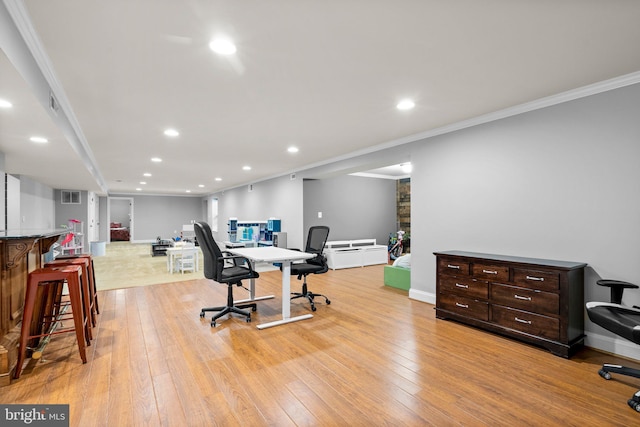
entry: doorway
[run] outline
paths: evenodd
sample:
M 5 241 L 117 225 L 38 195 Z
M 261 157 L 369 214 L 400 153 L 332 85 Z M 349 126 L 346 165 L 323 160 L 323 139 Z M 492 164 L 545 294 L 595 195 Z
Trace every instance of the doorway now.
M 107 215 L 109 223 L 109 241 L 132 241 L 134 236 L 134 202 L 133 198 L 121 197 L 109 197 L 108 200 Z

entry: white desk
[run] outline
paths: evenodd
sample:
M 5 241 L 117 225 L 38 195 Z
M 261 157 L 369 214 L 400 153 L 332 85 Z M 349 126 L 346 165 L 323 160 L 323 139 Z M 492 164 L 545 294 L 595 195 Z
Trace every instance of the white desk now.
M 254 248 L 229 248 L 228 252 L 247 258 L 254 268 L 256 262 L 282 263 L 282 320 L 257 325 L 257 329 L 262 329 L 283 324 L 297 321 L 313 317 L 312 313 L 292 318 L 290 314 L 290 273 L 292 261 L 298 261 L 313 258 L 314 254 L 297 251 L 276 247 L 258 247 Z M 255 283 L 252 278 L 250 288 L 251 300 L 256 300 L 255 295 Z
M 176 247 L 170 247 L 166 249 L 167 259 L 167 267 L 169 272 L 173 275 L 175 260 L 176 256 L 189 255 L 193 254 L 195 262 L 195 272 L 199 271 L 199 248 L 194 246 L 190 247 L 174 246 Z

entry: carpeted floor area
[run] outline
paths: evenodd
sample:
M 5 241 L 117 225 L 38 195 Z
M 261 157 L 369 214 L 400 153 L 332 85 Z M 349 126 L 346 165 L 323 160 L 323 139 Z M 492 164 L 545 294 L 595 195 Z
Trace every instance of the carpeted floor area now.
M 116 289 L 184 281 L 204 278 L 202 253 L 200 253 L 200 269 L 196 272 L 175 273 L 171 274 L 167 268 L 167 256 L 154 256 L 152 258 L 150 244 L 133 244 L 129 242 L 112 242 L 106 245 L 106 255 L 94 257 L 94 265 L 98 290 Z

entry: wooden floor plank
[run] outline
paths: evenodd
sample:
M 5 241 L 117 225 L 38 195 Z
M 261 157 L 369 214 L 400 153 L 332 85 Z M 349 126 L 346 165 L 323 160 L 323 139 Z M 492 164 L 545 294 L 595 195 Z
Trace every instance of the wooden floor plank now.
M 640 386 L 640 380 L 616 375 L 608 382 L 596 374 L 602 362 L 640 365 L 585 348 L 569 360 L 550 355 L 549 351 L 449 321 L 436 319 L 432 305 L 408 299 L 407 292 L 382 285 L 383 266 L 331 271 L 308 277 L 309 289 L 327 294 L 332 302 L 327 306 L 320 297 L 315 313 L 301 298 L 292 302 L 292 316 L 312 313 L 314 318 L 263 330 L 256 329 L 256 324 L 281 318 L 280 271 L 263 272 L 257 281 L 258 295 L 275 294 L 276 298 L 259 302 L 250 324 L 240 316 L 223 316 L 214 329 L 209 326 L 210 316 L 200 319 L 200 308 L 225 304 L 227 287 L 204 279 L 120 290 L 100 291 L 101 310 L 86 366 L 80 362 L 74 336 L 56 336 L 46 349 L 44 362 L 30 362 L 19 380 L 1 390 L 3 403 L 69 403 L 74 426 L 147 425 L 151 426 L 198 425 L 304 426 L 343 425 L 574 425 L 620 426 L 637 424 L 640 416 L 625 403 Z M 245 290 L 235 287 L 236 299 L 246 296 Z M 291 288 L 297 291 L 301 283 L 293 278 Z

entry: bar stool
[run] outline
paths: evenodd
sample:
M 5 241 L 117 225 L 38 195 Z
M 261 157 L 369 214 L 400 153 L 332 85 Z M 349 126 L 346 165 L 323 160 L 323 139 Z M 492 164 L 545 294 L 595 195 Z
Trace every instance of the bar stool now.
M 79 265 L 82 269 L 81 284 L 82 299 L 83 303 L 84 315 L 88 319 L 89 325 L 88 331 L 89 335 L 89 339 L 93 339 L 91 326 L 95 327 L 95 316 L 93 312 L 91 301 L 91 284 L 89 270 L 89 260 L 85 258 L 71 258 L 69 259 L 55 259 L 45 264 L 44 267 L 60 267 L 72 265 Z
M 84 314 L 81 293 L 81 284 L 82 267 L 78 265 L 71 265 L 67 266 L 42 268 L 29 272 L 26 290 L 18 353 L 18 359 L 14 375 L 15 379 L 19 379 L 26 356 L 28 343 L 30 339 L 46 337 L 57 334 L 75 331 L 79 352 L 83 363 L 87 363 L 86 352 L 86 346 L 91 345 L 86 331 L 90 328 Z M 57 296 L 52 303 L 50 296 L 46 299 L 50 306 L 44 308 L 46 313 L 52 313 L 53 319 L 46 316 L 38 319 L 36 323 L 39 328 L 31 334 L 31 328 L 39 286 L 46 286 L 48 291 L 51 292 L 51 285 L 54 284 L 54 294 L 60 294 L 62 286 L 65 281 L 68 285 L 69 293 L 69 301 L 72 311 L 71 317 L 62 315 L 59 308 L 61 304 Z M 73 318 L 74 326 L 54 331 L 53 323 L 70 318 Z M 57 310 L 52 307 L 55 303 L 59 306 Z
M 66 255 L 60 255 L 55 258 L 58 259 L 64 259 L 85 258 L 89 260 L 89 276 L 91 284 L 90 292 L 90 296 L 92 308 L 92 318 L 94 326 L 96 325 L 95 320 L 95 315 L 100 314 L 98 301 L 97 288 L 97 283 L 95 277 L 95 273 L 93 259 L 91 254 L 68 254 Z

